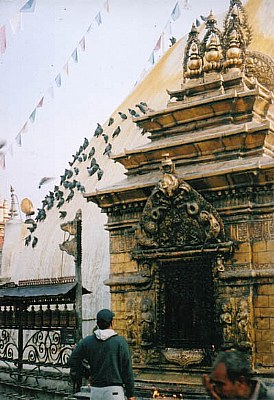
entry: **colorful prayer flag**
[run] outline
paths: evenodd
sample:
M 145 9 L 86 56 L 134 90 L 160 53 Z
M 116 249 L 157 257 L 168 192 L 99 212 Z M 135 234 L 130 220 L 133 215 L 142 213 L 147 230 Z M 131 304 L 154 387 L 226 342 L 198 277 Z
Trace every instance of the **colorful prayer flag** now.
M 34 12 L 36 3 L 36 0 L 28 0 L 25 4 L 20 10 L 20 12 Z
M 37 106 L 37 108 L 41 108 L 43 106 L 44 96 L 40 99 L 40 100 Z
M 180 17 L 180 10 L 178 2 L 177 2 L 171 14 L 172 19 L 175 21 Z
M 69 68 L 68 63 L 67 61 L 63 68 L 64 72 L 65 70 L 66 75 L 69 75 Z
M 154 48 L 154 51 L 156 51 L 160 49 L 161 45 L 162 35 L 161 35 L 158 40 Z

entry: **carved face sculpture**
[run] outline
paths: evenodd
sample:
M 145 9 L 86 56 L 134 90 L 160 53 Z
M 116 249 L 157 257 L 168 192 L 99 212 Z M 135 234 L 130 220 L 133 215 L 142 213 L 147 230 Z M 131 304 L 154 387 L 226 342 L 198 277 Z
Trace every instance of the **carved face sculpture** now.
M 164 174 L 164 175 L 160 182 L 159 183 L 159 189 L 168 197 L 172 197 L 177 189 L 178 189 L 179 184 L 178 180 L 174 175 L 168 174 Z

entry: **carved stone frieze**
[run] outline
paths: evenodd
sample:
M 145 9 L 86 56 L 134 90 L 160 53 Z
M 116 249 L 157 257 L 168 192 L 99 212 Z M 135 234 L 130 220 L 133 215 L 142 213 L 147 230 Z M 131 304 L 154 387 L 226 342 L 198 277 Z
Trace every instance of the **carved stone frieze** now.
M 224 241 L 225 237 L 224 229 L 222 221 L 219 215 L 212 205 L 207 202 L 203 197 L 188 184 L 178 177 L 173 173 L 164 173 L 163 177 L 159 182 L 148 199 L 146 204 L 136 233 L 138 245 L 142 248 L 166 248 L 202 245 Z
M 183 367 L 186 367 L 190 365 L 200 365 L 204 358 L 204 351 L 201 349 L 193 349 L 189 350 L 183 349 L 169 348 L 164 349 L 162 352 L 164 356 L 167 361 L 172 363 L 177 364 Z
M 230 299 L 222 304 L 220 310 L 220 323 L 222 327 L 223 335 L 223 341 L 225 345 L 232 346 L 236 346 L 244 348 L 251 348 L 251 325 L 250 310 L 250 306 L 247 300 L 243 299 L 230 298 Z
M 149 347 L 153 345 L 154 341 L 154 329 L 155 317 L 152 308 L 152 301 L 148 298 L 146 297 L 141 300 L 140 307 L 140 320 L 139 324 L 141 329 L 141 346 L 144 347 Z
M 257 51 L 248 51 L 247 56 L 245 68 L 245 72 L 248 77 L 255 77 L 261 85 L 265 86 L 268 90 L 273 91 L 274 89 L 274 63 L 271 57 L 268 56 Z

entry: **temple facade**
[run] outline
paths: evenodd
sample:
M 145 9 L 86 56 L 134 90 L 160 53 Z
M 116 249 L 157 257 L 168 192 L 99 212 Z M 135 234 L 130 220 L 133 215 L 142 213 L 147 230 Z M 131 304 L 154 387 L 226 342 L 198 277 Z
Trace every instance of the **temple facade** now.
M 189 34 L 182 60 L 182 77 L 177 89 L 167 90 L 169 98 L 165 108 L 156 110 L 147 108 L 143 116 L 134 119 L 134 123 L 145 133 L 149 134 L 149 143 L 115 155 L 112 159 L 126 167 L 126 178 L 114 185 L 85 194 L 87 201 L 95 203 L 108 218 L 106 228 L 109 233 L 110 251 L 110 276 L 104 283 L 110 288 L 112 308 L 116 315 L 115 328 L 129 340 L 132 351 L 137 387 L 150 391 L 155 387 L 175 393 L 201 392 L 201 374 L 208 369 L 216 351 L 220 349 L 238 348 L 249 354 L 253 372 L 271 381 L 274 364 L 274 300 L 273 270 L 274 240 L 273 218 L 274 148 L 272 101 L 274 64 L 271 58 L 259 52 L 248 50 L 252 37 L 247 14 L 240 0 L 232 0 L 221 31 L 212 12 L 207 19 L 205 29 L 201 34 L 194 25 Z

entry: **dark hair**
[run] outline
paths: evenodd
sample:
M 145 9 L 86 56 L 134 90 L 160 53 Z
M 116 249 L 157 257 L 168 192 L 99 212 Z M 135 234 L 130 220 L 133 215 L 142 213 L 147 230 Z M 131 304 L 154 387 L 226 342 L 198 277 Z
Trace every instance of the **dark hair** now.
M 110 327 L 111 323 L 112 322 L 107 322 L 103 320 L 97 320 L 97 322 L 98 328 L 102 330 L 107 329 Z
M 214 361 L 213 366 L 214 370 L 218 364 L 223 363 L 226 367 L 227 374 L 228 378 L 231 382 L 236 382 L 234 381 L 239 380 L 240 376 L 245 377 L 247 383 L 249 384 L 251 376 L 251 372 L 249 360 L 247 358 L 243 353 L 237 350 L 230 350 L 224 351 L 219 353 Z

